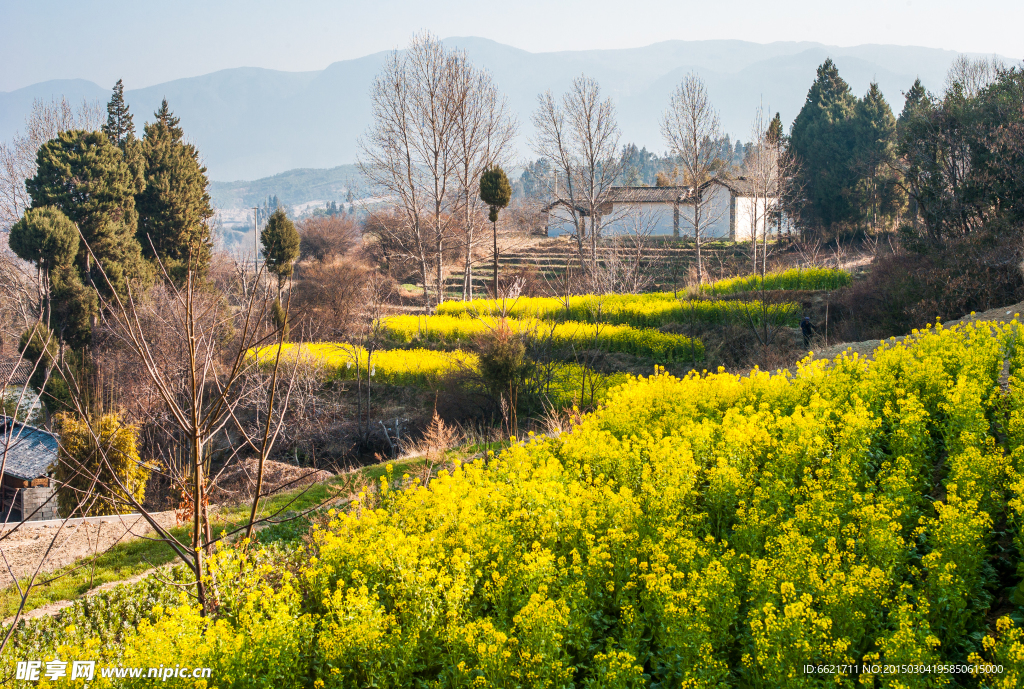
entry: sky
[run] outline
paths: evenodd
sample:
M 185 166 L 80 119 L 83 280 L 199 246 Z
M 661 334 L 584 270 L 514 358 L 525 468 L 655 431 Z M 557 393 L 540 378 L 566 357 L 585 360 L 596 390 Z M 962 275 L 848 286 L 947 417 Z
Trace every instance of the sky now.
M 479 36 L 533 52 L 640 47 L 667 40 L 735 39 L 757 42 L 808 41 L 841 46 L 875 43 L 922 46 L 1024 59 L 1024 3 L 1020 0 L 845 0 L 722 0 L 698 2 L 679 0 L 642 0 L 635 4 L 617 0 L 517 0 L 497 3 L 474 0 L 288 0 L 176 0 L 167 3 L 148 0 L 0 0 L 0 24 L 6 28 L 0 47 L 0 91 L 8 91 L 51 79 L 84 78 L 106 87 L 123 77 L 127 88 L 137 88 L 229 68 L 247 66 L 292 71 L 320 70 L 333 62 L 404 46 L 414 32 L 428 29 L 440 37 Z

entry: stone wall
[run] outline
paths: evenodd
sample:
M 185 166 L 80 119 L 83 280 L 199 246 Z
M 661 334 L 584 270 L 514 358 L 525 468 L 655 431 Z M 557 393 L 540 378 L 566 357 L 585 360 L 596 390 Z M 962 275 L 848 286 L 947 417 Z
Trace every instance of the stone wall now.
M 23 518 L 30 520 L 46 520 L 58 518 L 57 507 L 57 500 L 51 487 L 20 488 L 21 505 Z M 33 513 L 38 508 L 37 512 Z

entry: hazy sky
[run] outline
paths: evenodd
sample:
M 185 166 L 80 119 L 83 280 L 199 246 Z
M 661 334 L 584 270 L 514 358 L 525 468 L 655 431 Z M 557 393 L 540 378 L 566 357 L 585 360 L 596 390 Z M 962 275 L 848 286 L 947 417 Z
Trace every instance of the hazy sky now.
M 495 3 L 476 0 L 364 0 L 357 2 L 330 0 L 185 0 L 157 2 L 149 0 L 0 0 L 0 23 L 5 29 L 0 48 L 0 91 L 7 91 L 52 78 L 85 78 L 107 87 L 121 77 L 130 89 L 232 67 L 253 66 L 293 71 L 322 69 L 330 63 L 404 45 L 413 32 L 426 28 L 441 36 L 481 36 L 534 52 L 642 46 L 665 40 L 736 39 L 765 43 L 777 41 L 810 41 L 843 46 L 876 43 L 923 46 L 1024 58 L 1024 0 L 789 0 L 724 0 L 697 2 L 674 0 L 515 0 Z

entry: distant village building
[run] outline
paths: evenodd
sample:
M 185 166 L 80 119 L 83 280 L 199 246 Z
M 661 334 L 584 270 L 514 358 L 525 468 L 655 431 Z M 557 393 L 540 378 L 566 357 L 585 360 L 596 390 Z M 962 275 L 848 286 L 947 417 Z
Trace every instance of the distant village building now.
M 31 388 L 29 383 L 33 368 L 32 363 L 19 358 L 0 357 L 0 400 L 3 404 L 3 409 L 0 409 L 1 414 L 5 408 L 8 413 L 13 413 L 14 407 L 20 405 L 21 413 L 31 414 L 41 408 L 41 401 L 35 391 Z
M 602 235 L 638 234 L 683 237 L 692 236 L 695 201 L 702 198 L 701 216 L 704 229 L 703 238 L 734 241 L 750 241 L 752 236 L 762 238 L 766 230 L 770 235 L 778 231 L 774 210 L 777 205 L 777 198 L 756 194 L 752 183 L 744 177 L 731 178 L 713 178 L 695 190 L 688 186 L 642 187 L 612 187 L 597 210 L 601 216 Z M 572 233 L 573 227 L 572 206 L 568 200 L 560 198 L 542 208 L 542 221 L 549 237 Z M 585 218 L 589 227 L 589 209 L 577 203 L 575 216 Z
M 58 517 L 53 475 L 56 468 L 58 453 L 57 437 L 47 431 L 19 422 L 8 416 L 0 416 L 0 459 L 3 469 L 0 479 L 0 508 L 2 515 L 1 522 L 54 519 Z

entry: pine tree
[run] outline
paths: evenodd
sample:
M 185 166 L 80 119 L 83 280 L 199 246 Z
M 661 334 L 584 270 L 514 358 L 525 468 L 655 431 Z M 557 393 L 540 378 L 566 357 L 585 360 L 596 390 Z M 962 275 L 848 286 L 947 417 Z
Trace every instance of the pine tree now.
M 106 125 L 101 128 L 111 142 L 122 149 L 129 136 L 134 137 L 135 130 L 133 122 L 133 118 L 123 97 L 123 83 L 120 78 L 113 88 L 113 95 L 107 105 L 108 116 Z
M 817 77 L 809 92 L 804 105 L 793 124 L 790 137 L 791 149 L 800 162 L 799 173 L 801 185 L 808 200 L 801 213 L 804 223 L 822 230 L 834 230 L 839 225 L 854 220 L 857 208 L 850 200 L 858 179 L 853 165 L 854 151 L 853 121 L 855 116 L 856 100 L 831 59 L 827 59 L 817 70 Z
M 135 179 L 122 151 L 111 143 L 102 132 L 68 131 L 42 145 L 37 156 L 37 173 L 32 179 L 26 180 L 26 187 L 32 199 L 32 208 L 52 206 L 60 210 L 77 225 L 92 253 L 81 244 L 76 252 L 75 265 L 82 283 L 94 285 L 101 294 L 110 295 L 107 278 L 118 293 L 124 294 L 129 280 L 147 280 L 149 274 L 136 239 L 137 215 L 135 204 Z
M 113 95 L 107 105 L 108 118 L 106 125 L 100 127 L 111 143 L 121 149 L 125 160 L 132 173 L 137 195 L 145 186 L 145 163 L 143 157 L 141 144 L 135 134 L 133 119 L 128 106 L 123 99 L 123 81 L 119 79 L 113 89 Z
M 264 257 L 268 270 L 278 278 L 278 297 L 279 301 L 284 281 L 293 274 L 294 264 L 299 255 L 300 237 L 294 224 L 287 216 L 283 209 L 277 208 L 270 216 L 267 223 L 260 236 Z
M 193 145 L 182 142 L 183 132 L 164 99 L 154 122 L 146 124 L 142 146 L 146 175 L 145 187 L 138 197 L 139 220 L 138 239 L 145 257 L 155 262 L 159 259 L 173 280 L 179 280 L 189 268 L 189 260 L 201 275 L 208 266 L 213 249 L 209 221 L 213 214 L 205 168 L 200 164 L 198 151 Z
M 877 83 L 873 82 L 864 97 L 856 105 L 854 127 L 854 168 L 861 178 L 858 187 L 857 199 L 861 213 L 872 228 L 877 228 L 881 216 L 892 215 L 898 208 L 900 198 L 892 172 L 896 120 Z
M 767 143 L 773 146 L 777 146 L 781 143 L 784 136 L 784 131 L 781 119 L 780 113 L 777 112 L 769 124 L 766 133 L 766 137 Z

